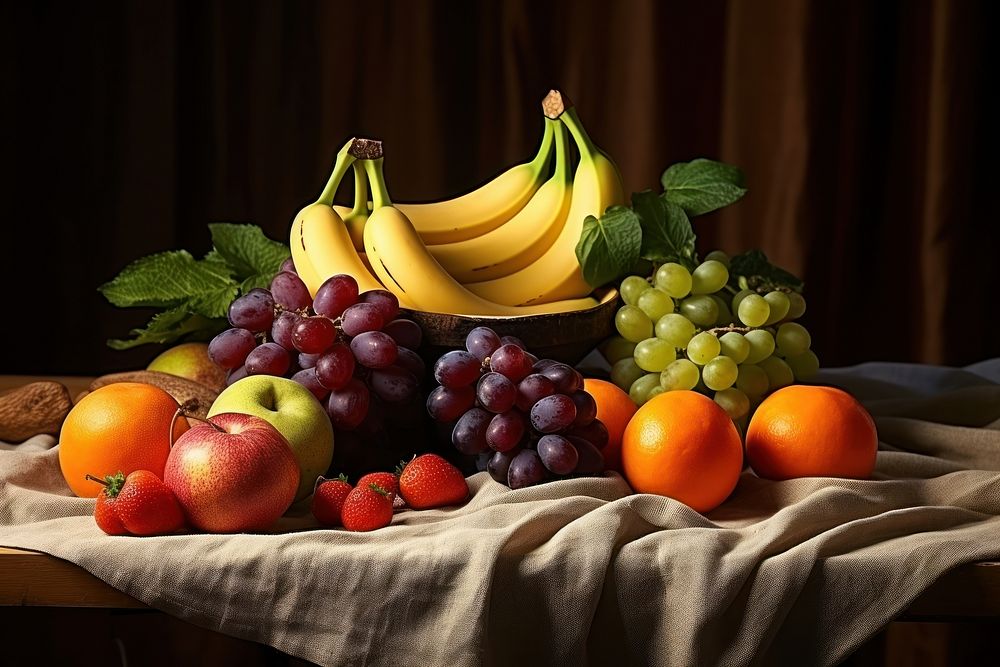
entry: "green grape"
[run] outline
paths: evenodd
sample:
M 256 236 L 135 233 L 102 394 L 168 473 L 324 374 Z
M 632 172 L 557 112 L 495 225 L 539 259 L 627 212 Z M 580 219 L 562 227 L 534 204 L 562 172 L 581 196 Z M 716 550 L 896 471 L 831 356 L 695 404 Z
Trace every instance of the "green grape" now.
M 687 352 L 688 358 L 695 363 L 699 365 L 704 365 L 720 354 L 721 348 L 718 338 L 713 334 L 706 332 L 701 332 L 692 338 L 688 343 Z
M 619 309 L 616 314 L 615 320 L 616 328 L 623 338 L 631 342 L 637 343 L 652 336 L 653 327 L 652 323 L 645 313 L 636 306 L 632 305 L 626 305 Z
M 655 329 L 655 335 L 659 338 L 669 343 L 676 348 L 685 349 L 695 333 L 695 326 L 692 322 L 682 315 L 678 313 L 668 313 L 663 316 L 656 322 Z
M 704 295 L 686 297 L 680 304 L 680 313 L 697 325 L 703 327 L 713 326 L 718 318 L 718 306 L 711 297 Z
M 624 302 L 629 305 L 636 305 L 641 294 L 652 287 L 649 282 L 641 277 L 632 275 L 625 278 L 620 285 L 619 292 Z
M 730 306 L 732 313 L 738 313 L 738 309 L 740 304 L 745 297 L 751 294 L 755 294 L 755 292 L 749 289 L 744 289 L 733 296 Z
M 718 314 L 715 323 L 716 326 L 727 326 L 731 324 L 735 321 L 726 300 L 716 294 L 710 295 L 710 297 L 717 304 Z
M 810 348 L 811 344 L 811 337 L 807 329 L 798 323 L 791 322 L 787 322 L 780 325 L 777 331 L 776 342 L 778 350 L 785 357 L 800 355 Z
M 650 394 L 654 389 L 658 389 L 662 392 L 660 385 L 660 373 L 647 373 L 635 380 L 631 385 L 628 390 L 629 395 L 633 402 L 640 406 L 646 402 L 651 398 Z
M 731 387 L 735 382 L 738 376 L 738 365 L 729 357 L 720 355 L 712 359 L 706 364 L 702 370 L 702 379 L 708 388 L 715 391 L 719 391 Z
M 638 343 L 634 352 L 634 358 L 637 365 L 645 371 L 654 372 L 661 372 L 672 362 L 676 359 L 676 352 L 674 346 L 665 341 L 658 338 L 649 338 Z
M 689 271 L 683 265 L 671 262 L 666 263 L 659 267 L 654 277 L 654 284 L 665 291 L 673 298 L 682 298 L 686 296 L 690 293 L 692 285 L 692 277 Z
M 793 320 L 800 318 L 804 313 L 806 309 L 806 302 L 802 295 L 797 292 L 791 292 L 786 296 L 788 296 L 790 303 L 789 309 L 786 315 L 786 319 Z
M 793 383 L 794 377 L 792 370 L 785 361 L 775 356 L 772 356 L 760 362 L 759 366 L 763 369 L 767 376 L 770 388 L 776 390 Z
M 738 332 L 732 331 L 725 334 L 719 338 L 722 354 L 730 358 L 737 364 L 743 363 L 750 351 L 750 345 L 744 336 Z
M 612 365 L 610 373 L 610 377 L 613 383 L 625 391 L 628 391 L 630 387 L 636 380 L 644 375 L 644 371 L 637 365 L 632 357 L 628 357 L 620 360 Z
M 738 420 L 745 416 L 749 413 L 750 403 L 748 396 L 742 391 L 736 388 L 729 388 L 716 392 L 714 398 L 715 402 L 721 406 L 732 420 Z
M 749 352 L 747 356 L 744 360 L 745 363 L 754 364 L 758 363 L 769 357 L 773 354 L 775 347 L 774 339 L 771 333 L 766 330 L 758 329 L 746 333 L 744 337 L 749 345 Z
M 675 361 L 668 365 L 661 374 L 660 385 L 665 391 L 686 390 L 692 389 L 698 384 L 700 376 L 700 372 L 698 368 L 694 363 L 687 359 L 682 358 Z
M 613 364 L 622 359 L 632 357 L 636 343 L 626 340 L 620 336 L 612 336 L 602 343 L 599 348 L 602 354 L 609 364 Z
M 816 375 L 819 369 L 819 359 L 812 350 L 808 350 L 803 353 L 795 356 L 787 357 L 785 361 L 791 369 L 795 378 L 800 381 L 809 379 Z
M 652 322 L 657 322 L 663 315 L 674 312 L 674 304 L 673 300 L 664 290 L 657 288 L 651 288 L 641 294 L 636 305 L 647 315 Z
M 740 364 L 737 379 L 735 384 L 738 389 L 748 396 L 754 398 L 758 398 L 764 395 L 769 389 L 769 382 L 766 372 L 760 367 L 753 364 Z
M 784 292 L 778 291 L 771 291 L 763 297 L 768 304 L 770 309 L 770 313 L 764 325 L 769 325 L 774 324 L 782 320 L 787 315 L 790 305 L 790 301 L 788 297 Z
M 726 265 L 716 260 L 707 260 L 702 263 L 696 268 L 692 274 L 692 282 L 691 293 L 696 295 L 703 294 L 711 294 L 720 290 L 725 286 L 729 278 L 729 274 Z
M 652 388 L 647 395 L 647 402 L 653 398 L 665 392 L 665 390 L 661 386 L 657 385 Z
M 728 269 L 730 265 L 730 259 L 728 255 L 723 251 L 719 250 L 714 250 L 706 254 L 705 261 L 715 260 L 721 263 Z
M 749 294 L 739 302 L 738 313 L 739 319 L 748 326 L 753 327 L 758 327 L 763 325 L 768 319 L 770 312 L 770 308 L 766 300 L 758 294 Z

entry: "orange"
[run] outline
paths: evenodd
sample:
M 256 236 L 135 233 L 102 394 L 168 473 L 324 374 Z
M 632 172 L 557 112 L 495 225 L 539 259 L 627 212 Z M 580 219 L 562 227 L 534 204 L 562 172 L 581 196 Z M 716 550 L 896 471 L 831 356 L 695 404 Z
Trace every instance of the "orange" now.
M 791 385 L 774 392 L 758 406 L 748 426 L 746 438 L 746 454 L 751 467 L 759 477 L 776 480 L 812 476 L 858 478 L 868 478 L 874 469 L 878 442 L 875 424 L 866 409 L 847 392 L 833 387 L 797 385 Z
M 86 480 L 87 473 L 101 478 L 122 471 L 126 476 L 136 470 L 149 470 L 161 478 L 170 449 L 170 424 L 179 405 L 170 394 L 152 385 L 137 383 L 115 383 L 100 388 L 88 394 L 74 406 L 62 425 L 59 446 L 59 460 L 62 473 L 73 492 L 80 497 L 96 497 L 103 487 L 98 483 Z M 186 419 L 178 418 L 173 425 L 174 440 L 189 428 Z
M 741 472 L 743 455 L 741 439 L 731 419 L 719 405 L 705 395 L 692 391 L 670 391 L 658 395 L 639 408 L 625 429 L 621 453 L 625 477 L 636 492 L 660 494 L 680 501 L 700 512 L 708 512 L 722 503 L 734 490 Z
M 584 390 L 594 398 L 597 405 L 597 418 L 607 427 L 609 434 L 609 440 L 602 452 L 604 456 L 606 469 L 622 473 L 621 458 L 621 442 L 622 436 L 628 423 L 638 409 L 627 393 L 613 383 L 597 379 L 587 378 L 584 382 Z

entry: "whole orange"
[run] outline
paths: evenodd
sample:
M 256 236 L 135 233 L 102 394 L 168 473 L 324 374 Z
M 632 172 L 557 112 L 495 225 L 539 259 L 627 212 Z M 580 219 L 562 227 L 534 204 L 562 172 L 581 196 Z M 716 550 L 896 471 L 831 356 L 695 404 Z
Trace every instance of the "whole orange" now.
M 820 386 L 790 385 L 773 393 L 758 406 L 748 426 L 746 438 L 746 456 L 752 468 L 759 477 L 776 480 L 814 476 L 856 478 L 868 478 L 874 469 L 878 444 L 876 427 L 870 415 L 860 403 L 845 391 L 832 387 Z
M 613 383 L 598 379 L 588 378 L 584 380 L 584 390 L 594 398 L 597 406 L 597 418 L 608 428 L 609 440 L 603 451 L 606 469 L 622 473 L 621 456 L 621 440 L 627 425 L 637 410 L 636 406 L 627 393 Z
M 170 448 L 170 425 L 178 406 L 173 397 L 156 386 L 139 383 L 115 383 L 100 388 L 88 394 L 73 407 L 62 426 L 59 441 L 59 460 L 62 473 L 73 492 L 80 497 L 96 497 L 103 487 L 97 483 L 85 479 L 87 474 L 102 478 L 120 471 L 126 475 L 136 470 L 148 470 L 162 477 Z M 188 429 L 187 419 L 179 418 L 174 422 L 173 433 L 175 439 Z
M 731 419 L 719 405 L 705 395 L 692 391 L 670 391 L 658 395 L 639 408 L 624 431 L 621 456 L 625 476 L 635 491 L 642 493 L 654 493 L 674 498 L 703 513 L 712 510 L 724 501 L 734 490 L 741 472 L 743 455 L 740 437 Z

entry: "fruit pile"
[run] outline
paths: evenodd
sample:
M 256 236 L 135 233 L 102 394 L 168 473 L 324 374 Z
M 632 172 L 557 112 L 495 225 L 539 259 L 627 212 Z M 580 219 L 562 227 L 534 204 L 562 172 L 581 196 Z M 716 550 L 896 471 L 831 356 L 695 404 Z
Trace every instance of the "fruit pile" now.
M 427 401 L 427 412 L 449 432 L 451 442 L 460 453 L 482 457 L 492 478 L 515 489 L 536 484 L 551 478 L 600 474 L 604 469 L 604 458 L 600 451 L 608 442 L 608 429 L 596 418 L 597 406 L 593 397 L 585 391 L 583 376 L 572 367 L 549 359 L 538 359 L 525 349 L 524 343 L 513 337 L 501 337 L 489 327 L 475 327 L 466 336 L 466 349 L 447 352 L 434 364 L 434 378 L 439 384 L 430 394 Z

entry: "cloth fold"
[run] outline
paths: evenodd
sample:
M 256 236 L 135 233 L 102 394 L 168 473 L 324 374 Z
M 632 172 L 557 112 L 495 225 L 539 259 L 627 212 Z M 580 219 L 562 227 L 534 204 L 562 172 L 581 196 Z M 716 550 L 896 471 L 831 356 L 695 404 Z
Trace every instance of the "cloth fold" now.
M 74 498 L 60 475 L 54 439 L 43 436 L 0 453 L 0 545 L 38 550 L 69 560 L 145 603 L 202 626 L 263 643 L 319 664 L 727 664 L 836 664 L 890 621 L 943 573 L 964 563 L 1000 558 L 1000 359 L 959 370 L 896 364 L 871 364 L 825 372 L 821 380 L 851 390 L 873 412 L 881 442 L 874 480 L 812 478 L 770 482 L 745 471 L 732 497 L 705 516 L 672 499 L 633 493 L 621 476 L 568 480 L 512 491 L 482 473 L 469 478 L 472 499 L 463 507 L 397 513 L 391 526 L 369 534 L 319 529 L 305 513 L 286 515 L 271 533 L 252 535 L 180 535 L 150 538 L 107 537 L 93 524 L 93 500 Z

